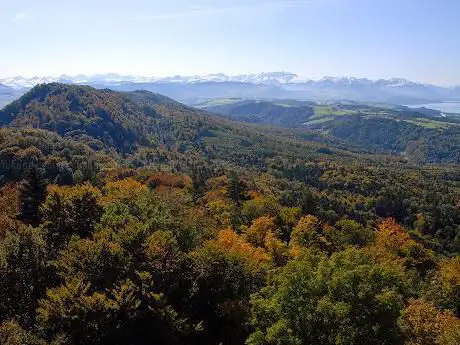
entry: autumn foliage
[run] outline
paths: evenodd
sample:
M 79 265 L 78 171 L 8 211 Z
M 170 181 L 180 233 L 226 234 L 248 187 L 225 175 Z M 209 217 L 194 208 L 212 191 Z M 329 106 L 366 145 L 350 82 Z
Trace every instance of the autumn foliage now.
M 124 169 L 105 173 L 97 185 L 87 182 L 69 185 L 48 184 L 46 197 L 39 207 L 40 223 L 33 228 L 18 220 L 18 193 L 15 185 L 7 185 L 0 190 L 1 237 L 0 242 L 0 342 L 5 344 L 50 345 L 186 344 L 321 345 L 365 344 L 398 345 L 455 345 L 459 343 L 460 262 L 457 255 L 446 259 L 422 239 L 417 229 L 407 229 L 391 218 L 364 224 L 349 218 L 332 219 L 320 212 L 303 212 L 311 207 L 310 194 L 295 194 L 278 197 L 267 187 L 271 181 L 260 181 L 260 185 L 246 177 L 221 175 L 208 178 L 200 187 L 188 176 L 142 169 Z

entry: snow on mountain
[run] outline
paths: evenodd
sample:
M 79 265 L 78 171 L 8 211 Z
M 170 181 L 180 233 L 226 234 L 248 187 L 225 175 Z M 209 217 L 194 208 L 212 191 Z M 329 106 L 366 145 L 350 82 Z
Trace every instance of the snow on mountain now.
M 186 76 L 178 76 L 158 78 L 150 78 L 149 82 L 156 82 L 189 83 L 212 82 L 236 82 L 256 84 L 266 84 L 271 85 L 275 84 L 280 85 L 292 82 L 297 78 L 296 74 L 285 72 L 273 72 L 267 73 L 241 75 L 230 76 L 222 73 L 204 75 Z
M 221 73 L 215 74 L 188 76 L 182 76 L 178 75 L 169 77 L 152 77 L 129 75 L 121 75 L 112 73 L 88 76 L 86 75 L 79 75 L 75 76 L 63 75 L 56 77 L 34 77 L 30 78 L 19 76 L 0 79 L 0 83 L 17 89 L 26 88 L 30 88 L 38 84 L 54 82 L 68 82 L 80 84 L 89 83 L 124 83 L 128 82 L 135 83 L 188 83 L 211 82 L 239 82 L 257 84 L 276 84 L 280 85 L 294 82 L 299 77 L 295 74 L 286 72 L 273 72 L 269 73 L 251 74 L 245 75 L 229 76 Z
M 67 75 L 63 75 L 55 77 L 50 76 L 46 77 L 26 77 L 18 76 L 6 78 L 0 78 L 0 83 L 15 89 L 21 89 L 30 88 L 38 84 L 55 82 L 70 83 L 80 84 L 103 83 L 134 82 L 147 82 L 151 81 L 151 78 L 136 76 L 123 76 L 116 74 L 104 74 L 100 75 L 94 75 L 90 76 L 82 75 L 71 76 Z
M 241 75 L 230 77 L 230 81 L 244 82 L 248 83 L 259 84 L 285 84 L 293 82 L 298 76 L 295 74 L 287 72 L 272 72 L 268 73 L 253 74 L 245 75 Z
M 151 77 L 135 75 L 121 75 L 114 73 L 91 75 L 89 76 L 80 74 L 75 76 L 63 75 L 56 77 L 34 77 L 30 78 L 18 76 L 9 78 L 0 79 L 0 84 L 16 89 L 28 89 L 38 84 L 56 82 L 96 85 L 105 85 L 108 87 L 115 85 L 121 85 L 127 83 L 171 83 L 186 84 L 210 82 L 216 82 L 220 83 L 229 82 L 235 82 L 262 85 L 278 86 L 288 88 L 300 88 L 304 86 L 337 87 L 374 87 L 395 89 L 404 88 L 435 88 L 435 86 L 415 82 L 400 78 L 372 80 L 365 78 L 343 77 L 324 77 L 318 80 L 307 79 L 303 79 L 296 74 L 288 72 L 270 72 L 268 73 L 234 75 L 228 75 L 221 73 L 189 76 Z
M 325 84 L 344 85 L 370 85 L 374 83 L 375 82 L 366 78 L 344 77 L 331 77 L 327 76 L 322 78 L 317 81 L 313 81 L 313 83 L 320 84 Z
M 108 88 L 119 91 L 145 90 L 160 93 L 188 104 L 194 104 L 214 98 L 241 98 L 276 99 L 276 98 L 325 101 L 334 100 L 349 100 L 361 102 L 379 102 L 401 104 L 415 104 L 430 103 L 448 100 L 460 101 L 460 87 L 452 88 L 423 84 L 399 78 L 372 80 L 365 78 L 327 76 L 317 80 L 305 79 L 293 73 L 285 72 L 271 72 L 255 74 L 231 75 L 220 73 L 204 75 L 156 77 L 133 75 L 122 75 L 113 73 L 92 75 L 65 75 L 49 77 L 34 77 L 30 78 L 19 76 L 8 78 L 0 78 L 0 84 L 7 86 L 0 89 L 0 103 L 5 104 L 37 84 L 54 82 L 71 83 L 82 85 L 88 85 L 98 88 Z
M 19 76 L 14 77 L 1 79 L 0 78 L 0 83 L 15 89 L 28 88 L 29 88 L 41 83 L 46 83 L 56 81 L 56 78 L 46 77 L 38 77 L 26 78 Z
M 393 78 L 389 79 L 381 79 L 374 82 L 378 85 L 389 87 L 402 87 L 421 86 L 428 86 L 430 85 L 423 84 L 416 82 L 410 81 L 406 79 L 400 78 Z

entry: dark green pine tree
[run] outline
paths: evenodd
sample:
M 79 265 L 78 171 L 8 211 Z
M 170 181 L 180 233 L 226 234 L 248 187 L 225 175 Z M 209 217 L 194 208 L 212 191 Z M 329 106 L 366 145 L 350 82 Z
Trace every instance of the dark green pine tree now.
M 190 176 L 192 180 L 192 190 L 193 200 L 196 202 L 201 199 L 201 197 L 205 194 L 206 190 L 206 184 L 207 180 L 213 176 L 213 172 L 212 169 L 205 166 L 194 165 L 191 168 Z
M 230 183 L 228 189 L 228 195 L 229 199 L 233 201 L 238 207 L 241 205 L 241 201 L 245 200 L 244 192 L 246 191 L 247 187 L 244 181 L 240 180 L 238 176 L 235 172 L 231 172 L 229 177 L 230 181 Z
M 23 181 L 19 184 L 19 219 L 25 223 L 36 227 L 40 223 L 39 210 L 40 205 L 45 201 L 46 195 L 47 184 L 40 170 L 33 166 L 30 170 Z

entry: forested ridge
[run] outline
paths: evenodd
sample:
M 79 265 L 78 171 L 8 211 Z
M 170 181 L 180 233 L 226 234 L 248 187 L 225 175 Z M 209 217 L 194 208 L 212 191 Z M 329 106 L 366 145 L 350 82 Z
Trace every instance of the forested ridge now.
M 319 103 L 289 100 L 279 100 L 271 101 L 255 100 L 223 99 L 210 101 L 199 105 L 200 108 L 215 112 L 235 120 L 280 126 L 290 128 L 313 130 L 320 133 L 326 133 L 329 139 L 342 140 L 346 145 L 360 147 L 369 151 L 403 156 L 415 163 L 441 163 L 460 164 L 460 119 L 456 116 L 442 117 L 441 112 L 422 108 L 416 110 L 401 106 L 382 104 L 369 104 L 345 101 L 341 102 L 327 102 Z
M 460 341 L 460 173 L 457 165 L 420 165 L 399 156 L 380 155 L 316 133 L 232 122 L 148 92 L 123 93 L 61 84 L 39 85 L 0 112 L 0 301 L 0 344 L 74 345 L 81 344 L 310 344 L 424 344 L 457 345 Z

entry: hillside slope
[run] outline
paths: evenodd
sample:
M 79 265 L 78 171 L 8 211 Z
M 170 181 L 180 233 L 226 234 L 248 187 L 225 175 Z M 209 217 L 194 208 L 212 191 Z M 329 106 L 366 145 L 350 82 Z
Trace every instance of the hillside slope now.
M 250 122 L 296 128 L 303 125 L 310 117 L 314 115 L 314 110 L 312 106 L 315 103 L 309 102 L 295 102 L 295 106 L 288 102 L 284 101 L 274 102 L 258 100 L 222 100 L 223 104 L 219 104 L 219 100 L 206 102 L 198 107 L 224 115 L 229 118 L 240 121 Z
M 302 157 L 322 155 L 318 151 L 334 142 L 311 132 L 311 138 L 322 143 L 303 140 L 307 133 L 297 134 L 276 128 L 260 127 L 240 123 L 217 117 L 209 112 L 189 107 L 163 96 L 144 91 L 124 92 L 116 92 L 109 90 L 99 90 L 89 87 L 53 83 L 40 85 L 0 111 L 0 125 L 4 127 L 17 128 L 35 128 L 54 132 L 65 138 L 86 144 L 94 150 L 114 153 L 118 155 L 135 155 L 146 149 L 159 149 L 178 154 L 197 154 L 204 159 L 221 159 L 239 165 L 257 166 L 259 169 L 268 167 L 263 158 L 276 156 L 295 155 Z M 339 155 L 348 155 L 337 140 L 336 146 L 328 148 Z
M 280 197 L 280 192 L 286 190 L 282 197 L 285 203 L 290 204 L 301 197 L 295 190 L 308 188 L 316 201 L 304 207 L 318 208 L 322 217 L 335 220 L 347 217 L 363 222 L 374 221 L 382 217 L 394 217 L 404 225 L 411 227 L 418 221 L 419 214 L 426 215 L 425 233 L 435 237 L 443 251 L 457 251 L 460 219 L 458 207 L 459 183 L 458 166 L 414 165 L 405 156 L 374 153 L 355 147 L 347 141 L 304 129 L 289 129 L 232 121 L 201 110 L 188 107 L 163 96 L 146 92 L 125 93 L 61 84 L 39 85 L 0 112 L 0 122 L 3 127 L 0 138 L 0 155 L 4 164 L 0 167 L 1 183 L 20 180 L 32 165 L 41 167 L 49 181 L 65 184 L 90 180 L 98 184 L 101 174 L 116 167 L 127 167 L 186 173 L 198 182 L 231 170 L 249 176 L 270 189 L 279 191 L 273 194 Z
M 378 105 L 372 105 L 350 102 L 332 102 L 319 104 L 311 102 L 293 101 L 270 101 L 227 99 L 220 99 L 201 104 L 200 108 L 215 112 L 229 118 L 247 122 L 253 122 L 307 130 L 313 130 L 352 145 L 376 152 L 390 153 L 403 156 L 414 162 L 460 164 L 460 120 L 455 117 L 444 118 L 438 111 L 430 111 L 426 109 L 413 110 L 402 106 Z
M 114 146 L 123 151 L 129 150 L 135 144 L 147 144 L 155 121 L 161 117 L 153 107 L 157 105 L 175 103 L 166 97 L 141 92 L 129 94 L 118 93 L 108 90 L 98 90 L 88 87 L 59 84 L 44 84 L 35 87 L 19 99 L 5 107 L 0 113 L 0 125 L 4 126 L 40 128 L 55 132 L 63 136 L 91 138 L 91 144 L 95 146 L 101 143 L 110 146 Z

